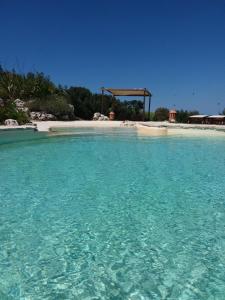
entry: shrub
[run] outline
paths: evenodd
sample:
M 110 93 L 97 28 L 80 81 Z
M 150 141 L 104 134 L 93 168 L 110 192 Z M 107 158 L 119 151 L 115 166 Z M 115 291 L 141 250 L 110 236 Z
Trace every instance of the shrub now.
M 169 111 L 168 109 L 163 107 L 160 107 L 156 109 L 154 115 L 154 121 L 163 121 L 168 120 L 169 116 Z
M 29 117 L 28 116 L 25 112 L 21 111 L 17 111 L 16 108 L 16 107 L 13 103 L 9 102 L 5 104 L 6 105 L 0 107 L 0 123 L 3 124 L 6 119 L 13 119 L 17 120 L 17 122 L 21 125 L 26 123 L 29 121 Z
M 57 91 L 55 84 L 51 81 L 49 77 L 40 72 L 34 73 L 30 72 L 26 74 L 20 74 L 14 70 L 3 69 L 0 64 L 0 97 L 4 99 L 9 99 L 13 100 L 17 98 L 21 99 L 26 100 L 34 98 L 40 98 L 45 97 L 52 94 Z
M 65 119 L 65 116 L 68 116 L 69 119 L 73 119 L 74 115 L 72 106 L 69 105 L 65 96 L 61 95 L 53 95 L 41 99 L 37 99 L 30 102 L 29 102 L 28 106 L 31 111 L 37 111 L 44 112 L 55 115 L 58 119 Z
M 189 116 L 193 115 L 197 115 L 200 113 L 197 111 L 193 111 L 181 110 L 177 110 L 176 119 L 177 122 L 180 123 L 187 123 L 188 121 Z

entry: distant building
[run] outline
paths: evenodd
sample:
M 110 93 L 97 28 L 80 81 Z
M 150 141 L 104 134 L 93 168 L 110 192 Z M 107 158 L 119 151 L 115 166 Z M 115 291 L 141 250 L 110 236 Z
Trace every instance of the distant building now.
M 210 115 L 212 116 L 204 115 L 193 115 L 188 118 L 188 123 L 197 124 L 210 124 L 221 125 L 225 125 L 225 115 Z
M 169 113 L 169 122 L 171 123 L 175 123 L 176 121 L 176 114 L 177 114 L 176 110 L 170 110 Z
M 205 124 L 207 123 L 207 119 L 208 115 L 193 115 L 188 118 L 188 123 L 199 124 Z
M 211 124 L 224 125 L 225 123 L 225 115 L 211 115 L 213 116 L 208 116 L 207 119 L 207 124 Z

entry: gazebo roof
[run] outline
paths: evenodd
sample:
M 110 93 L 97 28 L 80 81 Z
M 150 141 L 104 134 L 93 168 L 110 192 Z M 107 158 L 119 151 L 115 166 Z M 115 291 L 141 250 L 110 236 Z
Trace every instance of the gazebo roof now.
M 110 93 L 114 96 L 152 96 L 151 92 L 144 88 L 130 88 L 126 89 L 122 88 L 102 88 L 103 91 L 106 91 Z

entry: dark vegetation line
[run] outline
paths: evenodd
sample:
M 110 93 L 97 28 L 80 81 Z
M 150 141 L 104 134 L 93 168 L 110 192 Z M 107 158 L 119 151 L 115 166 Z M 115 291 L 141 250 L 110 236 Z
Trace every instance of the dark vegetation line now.
M 89 89 L 82 87 L 68 87 L 60 85 L 55 85 L 50 78 L 43 73 L 37 72 L 29 72 L 25 74 L 21 74 L 13 70 L 7 70 L 0 66 L 0 123 L 3 123 L 5 119 L 15 119 L 21 124 L 29 122 L 29 111 L 42 112 L 54 115 L 59 120 L 75 120 L 80 119 L 91 120 L 95 112 L 101 112 L 102 94 L 92 93 Z M 135 121 L 142 120 L 143 102 L 139 100 L 121 101 L 110 95 L 103 95 L 103 114 L 108 115 L 110 111 L 114 111 L 117 120 L 131 120 Z M 160 121 L 168 120 L 168 108 L 157 108 L 151 115 L 151 120 Z M 177 112 L 177 122 L 187 122 L 188 116 L 199 113 L 196 111 L 187 111 L 181 110 Z M 14 102 L 17 98 L 25 102 L 28 112 L 18 110 Z

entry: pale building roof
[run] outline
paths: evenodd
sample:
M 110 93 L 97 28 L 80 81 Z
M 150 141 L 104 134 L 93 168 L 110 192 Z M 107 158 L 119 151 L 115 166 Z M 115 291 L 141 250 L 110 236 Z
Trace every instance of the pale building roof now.
M 212 115 L 208 117 L 211 118 L 219 118 L 217 119 L 225 118 L 225 115 Z
M 204 118 L 209 116 L 207 115 L 193 115 L 188 118 Z

